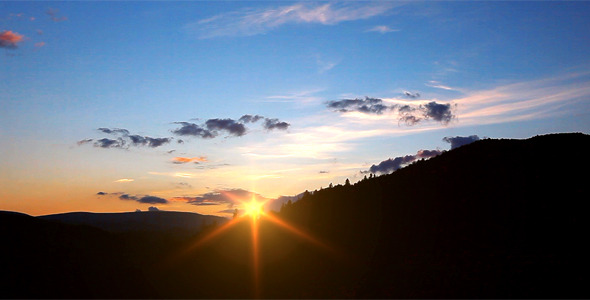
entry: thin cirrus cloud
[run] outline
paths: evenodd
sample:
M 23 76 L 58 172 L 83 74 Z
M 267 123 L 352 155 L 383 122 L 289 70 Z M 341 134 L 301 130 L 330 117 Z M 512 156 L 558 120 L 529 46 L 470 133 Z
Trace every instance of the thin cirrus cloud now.
M 352 2 L 319 4 L 303 2 L 292 5 L 254 9 L 245 9 L 221 14 L 185 25 L 185 29 L 203 39 L 225 36 L 233 37 L 238 36 L 251 36 L 266 33 L 288 24 L 311 24 L 334 25 L 342 22 L 366 19 L 385 14 L 395 5 L 390 2 L 368 2 L 356 3 Z
M 367 30 L 366 32 L 377 32 L 383 34 L 387 33 L 401 31 L 398 29 L 393 29 L 388 26 L 382 25 L 378 25 L 380 26 L 376 26 Z
M 552 77 L 500 86 L 492 89 L 470 92 L 464 97 L 453 100 L 458 106 L 460 123 L 465 126 L 472 125 L 492 124 L 532 120 L 564 115 L 575 111 L 576 103 L 581 103 L 590 97 L 590 72 L 573 72 Z
M 195 163 L 206 162 L 208 161 L 206 157 L 202 156 L 200 157 L 191 157 L 193 158 L 185 157 L 175 157 L 172 159 L 172 163 L 177 164 L 183 164 L 192 162 Z
M 446 90 L 451 91 L 459 91 L 457 88 L 451 87 L 447 85 L 445 85 L 437 81 L 432 80 L 425 84 L 425 85 L 429 87 Z
M 132 182 L 134 181 L 134 179 L 124 178 L 123 178 L 121 179 L 119 179 L 113 182 L 123 183 Z

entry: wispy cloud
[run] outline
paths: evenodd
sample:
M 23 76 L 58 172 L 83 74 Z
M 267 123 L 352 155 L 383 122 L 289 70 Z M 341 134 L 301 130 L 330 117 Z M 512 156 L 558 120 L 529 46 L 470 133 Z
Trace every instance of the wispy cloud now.
M 584 101 L 590 97 L 590 72 L 566 74 L 548 78 L 505 85 L 487 90 L 467 92 L 465 97 L 453 100 L 458 106 L 459 125 L 475 125 L 502 123 L 531 120 L 563 115 L 573 111 L 575 102 Z
M 347 21 L 366 19 L 384 14 L 393 7 L 395 3 L 387 2 L 353 2 L 318 4 L 305 2 L 286 6 L 270 7 L 254 9 L 247 9 L 221 14 L 186 25 L 186 29 L 195 33 L 198 37 L 203 39 L 224 36 L 249 36 L 267 33 L 287 24 L 294 24 L 307 23 L 327 25 L 332 25 Z
M 121 179 L 119 179 L 114 182 L 122 183 L 133 182 L 134 180 L 135 179 L 123 178 Z
M 325 99 L 322 97 L 314 95 L 325 90 L 323 89 L 310 89 L 308 90 L 304 90 L 295 92 L 287 93 L 280 95 L 274 95 L 266 97 L 265 100 L 261 100 L 261 102 L 291 102 L 303 105 L 308 105 L 323 101 Z
M 47 15 L 49 15 L 51 20 L 55 22 L 60 22 L 68 20 L 68 18 L 64 16 L 59 13 L 59 10 L 50 8 L 46 11 Z
M 199 157 L 191 157 L 193 158 L 185 157 L 174 157 L 171 161 L 175 164 L 183 164 L 191 162 L 198 163 L 203 162 L 207 162 L 207 158 L 203 156 Z
M 430 87 L 435 88 L 447 90 L 452 91 L 460 91 L 456 88 L 455 88 L 442 84 L 441 83 L 437 81 L 432 80 L 425 84 L 425 85 Z
M 398 29 L 393 29 L 388 26 L 382 25 L 378 26 L 376 26 L 370 29 L 366 30 L 366 32 L 377 32 L 383 34 L 391 32 L 401 31 Z

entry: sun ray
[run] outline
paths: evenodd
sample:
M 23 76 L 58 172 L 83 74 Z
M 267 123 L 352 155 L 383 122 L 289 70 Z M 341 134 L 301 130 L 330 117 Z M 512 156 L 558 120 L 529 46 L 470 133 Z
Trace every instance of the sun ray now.
M 259 260 L 259 239 L 258 235 L 259 231 L 258 228 L 259 222 L 258 218 L 253 215 L 251 219 L 252 227 L 252 244 L 253 266 L 253 275 L 254 295 L 255 299 L 260 297 L 260 283 Z
M 270 214 L 262 214 L 267 219 L 276 224 L 286 229 L 292 233 L 298 236 L 303 238 L 309 242 L 329 252 L 337 253 L 332 247 L 331 247 L 315 238 L 311 235 L 305 232 Z
M 241 206 L 244 212 L 241 216 L 236 217 L 202 237 L 179 252 L 168 259 L 164 265 L 168 265 L 204 245 L 242 221 L 247 221 L 249 217 L 251 223 L 252 275 L 252 292 L 254 298 L 260 298 L 261 294 L 260 253 L 260 224 L 261 219 L 268 220 L 273 224 L 285 229 L 292 234 L 297 236 L 315 246 L 336 256 L 343 256 L 343 254 L 303 230 L 296 227 L 270 213 L 266 213 L 263 208 L 267 201 L 258 201 L 256 195 L 252 194 L 250 201 L 246 201 L 226 192 L 226 196 L 230 198 L 236 204 Z

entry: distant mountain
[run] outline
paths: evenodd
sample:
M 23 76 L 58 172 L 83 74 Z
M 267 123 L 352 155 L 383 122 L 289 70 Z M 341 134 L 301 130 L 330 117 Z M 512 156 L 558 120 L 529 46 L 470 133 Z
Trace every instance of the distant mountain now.
M 226 218 L 187 212 L 163 211 L 149 211 L 145 212 L 105 213 L 75 212 L 40 216 L 37 218 L 45 220 L 57 221 L 68 224 L 77 225 L 86 225 L 98 228 L 110 232 L 155 232 L 186 236 L 193 235 L 199 232 L 204 225 L 222 224 L 229 220 Z
M 20 213 L 0 211 L 0 239 L 2 243 L 0 250 L 0 265 L 3 279 L 0 288 L 2 298 L 108 298 L 147 297 L 154 294 L 146 280 L 130 258 L 130 252 L 124 240 L 99 229 L 88 226 L 66 224 L 45 220 Z

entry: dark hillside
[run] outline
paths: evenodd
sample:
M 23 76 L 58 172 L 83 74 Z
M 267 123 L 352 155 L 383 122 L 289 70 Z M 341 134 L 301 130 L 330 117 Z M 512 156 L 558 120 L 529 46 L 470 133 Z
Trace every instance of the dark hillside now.
M 146 297 L 153 294 L 138 269 L 131 264 L 123 241 L 104 231 L 88 226 L 75 226 L 42 220 L 24 214 L 0 211 L 0 235 L 2 242 L 0 253 L 3 277 L 1 297 L 6 298 L 104 298 L 111 297 L 122 298 L 135 296 Z
M 526 140 L 482 140 L 445 153 L 427 161 L 421 161 L 388 175 L 360 182 L 352 186 L 341 186 L 317 192 L 292 205 L 285 213 L 307 224 L 313 230 L 341 243 L 350 242 L 351 250 L 368 251 L 376 237 L 376 247 L 354 296 L 363 297 L 393 298 L 416 297 L 424 298 L 489 297 L 495 298 L 546 297 L 589 297 L 583 287 L 589 279 L 587 254 L 590 249 L 584 242 L 590 228 L 590 219 L 586 216 L 590 207 L 585 190 L 586 179 L 585 172 L 590 166 L 590 159 L 582 147 L 590 142 L 590 136 L 579 134 L 558 134 L 536 137 Z M 371 218 L 379 219 L 378 226 L 371 226 Z

